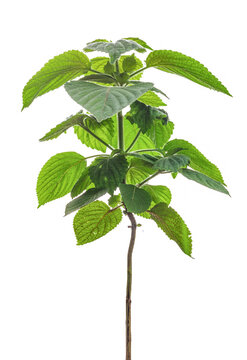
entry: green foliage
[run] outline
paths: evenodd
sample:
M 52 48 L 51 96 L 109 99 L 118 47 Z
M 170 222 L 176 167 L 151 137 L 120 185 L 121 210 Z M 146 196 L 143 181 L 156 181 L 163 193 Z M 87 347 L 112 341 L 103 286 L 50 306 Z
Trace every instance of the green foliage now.
M 140 45 L 136 42 L 132 40 L 121 39 L 114 43 L 112 42 L 99 41 L 99 42 L 88 43 L 84 50 L 85 51 L 91 50 L 96 51 L 104 52 L 109 54 L 110 59 L 110 63 L 114 64 L 116 60 L 123 54 L 129 51 L 134 50 L 138 51 L 139 52 L 144 52 L 147 50 L 142 46 Z
M 223 84 L 203 65 L 198 61 L 181 53 L 173 51 L 167 50 L 157 50 L 150 53 L 146 59 L 146 63 L 147 67 L 155 67 L 160 70 L 170 73 L 176 74 L 184 77 L 203 86 L 213 89 L 217 91 L 222 92 L 228 95 L 231 95 Z
M 123 72 L 130 74 L 144 67 L 142 61 L 133 54 L 131 55 L 124 55 L 119 58 L 119 69 L 120 73 Z M 139 80 L 142 76 L 143 73 L 141 72 L 136 75 L 130 78 L 133 80 Z
M 89 188 L 94 186 L 94 185 L 91 180 L 89 174 L 89 167 L 85 168 L 79 178 L 76 182 L 71 191 L 71 197 L 74 198 L 83 192 L 84 190 L 89 189 Z
M 114 121 L 110 118 L 99 123 L 95 119 L 91 117 L 86 117 L 83 123 L 84 126 L 88 129 L 95 135 L 105 142 L 110 144 L 112 136 L 114 132 Z M 83 128 L 79 126 L 75 126 L 74 131 L 80 141 L 85 145 L 90 148 L 98 150 L 105 153 L 107 148 L 105 144 L 103 144 L 100 140 L 96 138 Z
M 112 195 L 108 200 L 108 202 L 109 206 L 114 207 L 118 206 L 121 201 L 121 195 L 119 194 L 117 195 Z
M 177 172 L 180 169 L 188 165 L 190 160 L 190 159 L 188 156 L 180 154 L 176 155 L 177 154 L 165 157 L 163 157 L 161 158 L 154 163 L 153 167 L 158 170 L 165 171 Z
M 167 106 L 166 105 L 157 94 L 156 94 L 152 91 L 150 90 L 148 91 L 140 97 L 139 96 L 138 101 L 144 103 L 145 105 L 149 105 L 154 107 L 165 106 Z
M 229 193 L 228 191 L 220 182 L 216 181 L 205 175 L 196 171 L 188 169 L 180 169 L 179 172 L 180 173 L 187 178 L 207 187 L 212 189 L 226 194 L 229 195 Z
M 91 74 L 86 76 L 85 76 L 81 78 L 80 77 L 80 81 L 90 81 L 99 83 L 112 84 L 116 83 L 116 80 L 112 77 L 108 75 L 102 74 Z
M 127 37 L 129 38 L 125 38 L 123 39 L 132 40 L 134 41 L 143 47 L 149 50 L 154 50 L 149 46 L 148 46 L 146 42 L 138 38 L 134 37 Z
M 130 163 L 126 176 L 126 183 L 128 184 L 132 184 L 134 185 L 139 183 L 146 179 L 147 177 L 151 175 L 155 172 L 151 164 L 141 159 L 137 158 L 131 158 Z
M 187 155 L 190 159 L 190 164 L 189 166 L 193 169 L 198 171 L 211 178 L 224 184 L 223 178 L 217 166 L 212 163 L 194 146 L 190 143 L 184 140 L 179 139 L 175 139 L 168 142 L 164 147 L 164 149 L 168 154 L 176 152 L 177 153 Z
M 112 230 L 121 222 L 122 218 L 122 213 L 120 209 L 110 209 L 108 205 L 101 201 L 96 200 L 79 210 L 75 216 L 73 226 L 74 224 L 74 229 L 77 240 L 77 245 L 83 245 L 87 243 L 91 242 L 105 235 Z
M 148 130 L 146 134 L 152 141 L 154 145 L 155 148 L 159 148 L 159 149 L 163 148 L 163 147 L 170 138 L 173 132 L 174 126 L 174 124 L 170 121 L 166 122 L 168 123 L 163 123 L 163 121 L 161 120 L 155 120 L 152 125 Z
M 180 216 L 174 209 L 170 207 L 165 203 L 159 203 L 153 207 L 150 211 L 148 211 L 151 217 L 156 223 L 166 234 L 171 240 L 174 240 L 185 254 L 190 256 L 192 251 L 192 243 L 191 234 L 187 226 L 183 220 Z
M 86 160 L 85 162 L 84 157 L 77 153 L 73 152 L 63 152 L 65 153 L 60 153 L 50 158 L 45 164 L 42 168 L 38 177 L 37 186 L 37 193 L 39 204 L 39 206 L 43 205 L 46 203 L 59 198 L 65 195 L 70 192 L 81 174 L 86 165 Z
M 168 187 L 160 185 L 145 185 L 141 188 L 143 189 L 150 194 L 152 201 L 155 204 L 159 204 L 157 203 L 163 202 L 169 205 L 171 201 L 171 192 Z
M 131 109 L 126 116 L 126 117 L 133 125 L 133 123 L 137 124 L 140 129 L 141 129 L 142 133 L 146 133 L 152 126 L 154 121 L 157 120 L 162 120 L 163 123 L 166 123 L 168 119 L 168 116 L 166 112 L 162 109 L 157 108 L 150 106 L 148 106 L 138 101 L 136 101 L 130 105 Z
M 140 213 L 146 211 L 149 207 L 151 203 L 151 197 L 148 192 L 133 185 L 125 184 L 120 184 L 119 186 L 123 201 L 127 209 L 127 211 L 135 213 Z
M 73 79 L 85 73 L 89 70 L 90 66 L 90 62 L 86 55 L 79 51 L 73 50 L 64 53 L 55 57 L 47 62 L 42 69 L 35 74 L 29 81 L 24 88 L 23 93 L 23 109 L 27 107 L 32 103 L 35 98 L 42 95 L 63 85 L 68 81 Z
M 84 82 L 79 80 L 80 81 L 72 81 L 65 84 L 65 88 L 71 98 L 95 116 L 98 122 L 100 122 L 114 115 L 133 102 L 147 91 L 153 87 L 153 83 L 146 83 L 138 84 L 126 87 L 116 86 L 115 87 L 103 86 L 96 84 L 88 82 Z
M 124 179 L 128 169 L 128 163 L 126 159 L 123 155 L 118 155 L 114 157 L 102 158 L 96 165 L 89 168 L 89 173 L 90 177 L 96 188 L 106 188 L 108 192 L 112 195 L 114 191 L 117 187 Z
M 100 197 L 106 194 L 106 189 L 100 189 L 92 188 L 88 190 L 80 196 L 70 202 L 66 205 L 65 214 L 66 215 L 67 215 L 91 203 Z

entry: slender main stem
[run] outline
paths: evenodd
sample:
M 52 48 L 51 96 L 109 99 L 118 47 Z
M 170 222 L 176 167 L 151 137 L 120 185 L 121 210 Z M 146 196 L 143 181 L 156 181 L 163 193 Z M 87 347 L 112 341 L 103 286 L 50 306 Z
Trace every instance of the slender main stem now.
M 123 119 L 123 115 L 121 111 L 118 114 L 118 144 L 119 150 L 120 148 L 123 152 L 124 150 L 124 132 Z
M 131 237 L 128 251 L 127 262 L 127 279 L 126 300 L 126 360 L 131 360 L 131 300 L 132 278 L 132 255 L 135 242 L 136 232 L 136 227 L 137 227 L 135 218 L 133 214 L 133 213 L 128 212 L 126 213 L 130 220 L 131 224 Z

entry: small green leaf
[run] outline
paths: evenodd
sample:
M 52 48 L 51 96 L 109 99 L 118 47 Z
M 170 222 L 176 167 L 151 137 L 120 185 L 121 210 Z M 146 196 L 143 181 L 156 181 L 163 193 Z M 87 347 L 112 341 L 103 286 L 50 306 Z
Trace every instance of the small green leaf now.
M 96 200 L 100 197 L 106 194 L 107 190 L 105 189 L 100 189 L 92 188 L 88 190 L 80 196 L 76 198 L 70 202 L 66 205 L 65 214 L 66 215 L 67 215 L 91 203 Z
M 120 209 L 110 209 L 108 205 L 101 201 L 97 200 L 87 205 L 78 211 L 74 218 L 74 222 L 73 222 L 75 234 L 77 239 L 77 244 L 82 245 L 93 241 L 105 235 L 112 230 L 121 222 L 122 218 L 122 213 Z
M 208 88 L 224 93 L 231 96 L 225 86 L 203 65 L 198 61 L 179 52 L 168 50 L 155 50 L 148 55 L 146 62 L 147 67 L 155 67 L 160 70 L 170 73 L 176 74 L 184 77 L 190 80 Z
M 184 167 L 188 165 L 189 163 L 190 159 L 188 156 L 184 155 L 170 155 L 172 156 L 163 157 L 156 161 L 153 166 L 154 168 L 162 171 L 166 171 L 177 172 L 179 169 Z
M 126 175 L 126 183 L 135 185 L 141 182 L 147 178 L 155 172 L 155 171 L 152 166 L 152 165 L 138 158 L 132 158 L 130 162 L 130 165 L 128 171 Z
M 229 193 L 228 191 L 220 182 L 216 181 L 205 175 L 196 171 L 195 171 L 188 169 L 180 169 L 179 172 L 180 173 L 187 178 L 196 182 L 207 187 L 212 189 L 226 194 L 229 195 Z
M 115 62 L 122 54 L 132 50 L 135 50 L 139 52 L 144 52 L 146 51 L 144 47 L 140 45 L 136 42 L 132 40 L 129 40 L 121 39 L 114 43 L 112 42 L 104 42 L 106 41 L 98 42 L 88 43 L 86 47 L 85 46 L 84 51 L 90 50 L 95 51 L 99 51 L 104 52 L 109 54 L 110 59 L 110 63 L 115 63 Z
M 89 170 L 89 174 L 92 181 L 95 185 L 96 188 L 106 188 L 108 192 L 112 195 L 114 191 L 120 183 L 124 180 L 126 173 L 128 169 L 128 163 L 126 159 L 123 155 L 119 155 L 114 157 L 103 158 L 94 166 L 90 166 Z
M 60 55 L 56 56 L 45 64 L 44 67 L 33 76 L 26 85 L 23 90 L 23 106 L 22 110 L 27 107 L 32 103 L 35 98 L 42 95 L 63 85 L 68 81 L 73 79 L 87 72 L 90 67 L 90 63 L 88 57 L 80 51 L 72 50 L 73 51 L 68 51 Z
M 120 111 L 124 108 L 132 103 L 147 91 L 153 87 L 153 83 L 145 83 L 133 85 L 125 87 L 117 86 L 112 87 L 108 86 L 103 86 L 93 83 L 85 82 L 78 80 L 80 81 L 72 81 L 66 84 L 65 83 L 65 88 L 68 93 L 74 101 L 78 103 L 96 117 L 97 121 L 100 122 L 112 116 Z
M 117 195 L 112 195 L 108 200 L 108 202 L 109 206 L 114 207 L 118 206 L 121 201 L 121 195 L 119 194 Z
M 150 106 L 148 106 L 138 101 L 135 101 L 135 102 L 131 104 L 131 110 L 127 113 L 125 117 L 133 124 L 133 123 L 137 124 L 140 129 L 141 129 L 142 133 L 146 133 L 152 126 L 154 121 L 159 119 L 163 121 L 165 124 L 168 120 L 168 114 L 162 109 L 157 108 Z
M 89 188 L 94 186 L 94 185 L 91 180 L 89 174 L 89 167 L 88 167 L 84 169 L 81 175 L 75 184 L 71 191 L 71 197 L 74 198 L 83 192 L 84 190 L 89 189 Z
M 129 74 L 143 68 L 143 65 L 142 61 L 133 54 L 131 55 L 124 55 L 119 58 L 119 71 L 121 72 L 125 72 Z M 138 80 L 141 78 L 143 73 L 141 72 L 139 73 L 134 76 L 130 78 L 132 79 L 132 80 L 128 82 L 131 83 L 135 81 L 133 80 Z
M 171 193 L 168 187 L 160 185 L 146 185 L 142 186 L 142 190 L 143 189 L 150 194 L 151 197 L 153 202 L 156 204 L 163 202 L 169 205 L 171 201 Z
M 179 139 L 175 139 L 168 142 L 164 147 L 164 149 L 169 155 L 175 152 L 181 154 L 189 156 L 190 162 L 189 166 L 193 169 L 200 172 L 209 177 L 224 184 L 223 178 L 219 169 L 204 156 L 197 148 L 187 141 Z
M 127 210 L 127 211 L 135 213 L 141 213 L 147 210 L 149 207 L 151 203 L 151 196 L 146 191 L 135 186 L 134 185 L 120 184 L 119 186 L 123 201 L 126 206 Z
M 84 126 L 85 126 L 92 132 L 101 139 L 108 144 L 111 142 L 111 139 L 115 129 L 114 128 L 114 121 L 110 118 L 99 123 L 94 119 L 91 117 L 87 117 L 84 121 Z M 105 145 L 89 133 L 86 130 L 79 126 L 74 126 L 74 130 L 79 140 L 85 145 L 90 148 L 98 150 L 102 152 L 106 152 L 106 145 Z
M 132 40 L 134 41 L 143 47 L 150 50 L 154 50 L 149 46 L 148 46 L 146 42 L 138 38 L 134 37 L 130 37 L 126 38 L 123 38 L 127 40 Z
M 148 212 L 151 216 L 151 217 L 156 223 L 166 234 L 170 239 L 175 241 L 179 246 L 184 253 L 191 256 L 192 248 L 192 243 L 191 234 L 188 228 L 181 217 L 175 210 L 164 203 L 160 203 L 156 205 Z
M 145 94 L 138 98 L 138 101 L 144 103 L 145 105 L 149 105 L 154 107 L 165 106 L 167 106 L 166 105 L 157 94 L 150 90 L 145 93 Z
M 161 120 L 155 120 L 150 128 L 147 132 L 146 135 L 151 139 L 154 144 L 156 148 L 161 149 L 171 136 L 173 132 L 174 126 L 174 124 L 170 121 L 164 124 Z
M 57 154 L 49 159 L 42 168 L 38 177 L 37 186 L 37 194 L 39 203 L 39 207 L 44 204 L 51 201 L 59 198 L 65 195 L 70 192 L 81 174 L 86 165 L 86 161 L 85 161 L 83 156 L 75 152 L 65 152 Z
M 90 60 L 91 64 L 91 69 L 92 69 L 99 72 L 104 73 L 105 71 L 104 69 L 107 64 L 108 62 L 109 64 L 109 58 L 107 57 L 95 57 Z M 91 73 L 90 70 L 87 74 Z

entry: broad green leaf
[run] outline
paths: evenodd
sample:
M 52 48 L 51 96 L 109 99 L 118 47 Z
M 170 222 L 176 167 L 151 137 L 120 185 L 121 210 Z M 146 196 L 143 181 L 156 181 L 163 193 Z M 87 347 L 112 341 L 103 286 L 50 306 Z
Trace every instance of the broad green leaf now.
M 126 205 L 127 211 L 135 213 L 140 213 L 146 211 L 149 207 L 151 203 L 151 196 L 144 190 L 137 187 L 133 185 L 125 184 L 120 184 L 119 187 L 122 197 L 124 204 Z
M 143 189 L 150 194 L 152 201 L 156 204 L 163 202 L 169 205 L 171 201 L 171 193 L 168 187 L 160 185 L 145 185 L 141 187 Z
M 91 203 L 79 210 L 77 214 L 75 215 L 73 224 L 75 233 L 77 240 L 77 245 L 82 245 L 93 241 L 105 235 L 112 230 L 121 222 L 122 218 L 122 213 L 120 209 L 111 209 L 108 205 L 101 201 L 98 200 Z
M 91 180 L 89 174 L 89 167 L 88 167 L 86 168 L 85 168 L 77 181 L 71 191 L 71 197 L 74 198 L 80 194 L 85 190 L 91 188 L 89 187 L 94 187 L 94 185 Z
M 165 106 L 167 106 L 166 105 L 157 94 L 156 95 L 153 91 L 149 90 L 149 91 L 145 93 L 145 94 L 138 98 L 138 101 L 144 103 L 145 105 L 149 105 L 154 107 Z
M 229 195 L 229 193 L 228 191 L 220 182 L 216 181 L 205 175 L 196 171 L 188 169 L 180 169 L 179 172 L 180 173 L 187 178 L 207 187 L 212 189 L 226 194 Z
M 157 107 L 148 106 L 138 101 L 136 101 L 130 105 L 131 109 L 125 116 L 132 124 L 137 124 L 140 129 L 141 129 L 142 133 L 146 133 L 152 126 L 154 121 L 159 119 L 163 121 L 165 124 L 168 120 L 168 116 L 166 112 L 162 109 L 156 108 Z M 135 86 L 137 85 L 132 85 Z
M 160 70 L 170 73 L 176 74 L 184 77 L 190 80 L 208 88 L 230 95 L 230 94 L 224 85 L 203 65 L 198 61 L 190 57 L 178 52 L 169 50 L 155 50 L 149 54 L 146 60 L 146 67 L 155 67 Z
M 85 76 L 84 77 L 79 79 L 81 81 L 87 81 L 99 83 L 111 84 L 116 83 L 116 80 L 112 77 L 108 75 L 102 74 L 94 74 L 96 73 Z
M 166 234 L 170 239 L 175 241 L 179 246 L 184 253 L 191 256 L 192 248 L 192 243 L 191 234 L 188 228 L 181 217 L 175 210 L 164 203 L 159 203 L 153 207 L 150 211 L 148 211 L 152 218 L 156 223 Z
M 113 64 L 122 54 L 132 50 L 135 50 L 139 52 L 145 52 L 146 50 L 143 46 L 139 45 L 136 41 L 130 40 L 120 39 L 114 43 L 112 42 L 98 42 L 88 43 L 86 47 L 85 46 L 84 51 L 90 50 L 103 52 L 108 53 L 110 58 L 110 62 Z
M 75 152 L 64 152 L 55 155 L 48 160 L 42 168 L 38 177 L 37 186 L 37 194 L 39 203 L 39 207 L 50 201 L 57 199 L 65 195 L 70 192 L 81 174 L 86 165 L 86 161 L 85 161 L 83 156 Z
M 126 175 L 126 183 L 135 185 L 141 182 L 147 178 L 155 172 L 155 171 L 152 167 L 152 165 L 138 158 L 132 158 L 130 161 L 130 165 L 128 171 Z
M 127 37 L 129 38 L 125 38 L 123 39 L 132 40 L 136 42 L 143 47 L 150 50 L 154 50 L 149 46 L 148 46 L 146 42 L 138 38 L 134 37 Z
M 89 170 L 89 174 L 92 181 L 95 185 L 96 188 L 106 188 L 108 192 L 112 195 L 114 191 L 117 187 L 124 179 L 128 169 L 128 163 L 126 159 L 123 155 L 118 155 L 114 157 L 103 158 L 94 166 L 90 166 Z
M 133 103 L 133 102 L 147 91 L 152 88 L 153 84 L 151 83 L 146 83 L 138 84 L 125 87 L 114 86 L 116 87 L 103 86 L 96 84 L 87 82 L 79 81 L 72 81 L 64 85 L 65 89 L 72 98 L 75 101 L 95 116 L 98 122 L 106 119 L 117 113 L 127 106 Z
M 177 154 L 179 155 L 173 155 L 161 158 L 154 163 L 153 167 L 158 170 L 165 171 L 177 172 L 179 169 L 184 167 L 188 165 L 190 160 L 190 159 L 188 156 L 184 155 L 180 154 L 182 155 Z
M 193 169 L 200 172 L 209 177 L 224 184 L 223 178 L 219 169 L 212 163 L 194 146 L 190 143 L 184 140 L 179 139 L 175 139 L 170 141 L 165 145 L 164 150 L 168 152 L 169 154 L 175 151 L 180 154 L 184 154 L 190 157 L 190 162 L 189 166 Z
M 112 195 L 108 200 L 108 202 L 109 206 L 114 207 L 118 206 L 121 201 L 121 195 L 119 194 L 117 195 Z
M 174 124 L 170 121 L 164 124 L 161 120 L 155 120 L 152 125 L 148 130 L 146 134 L 151 139 L 155 146 L 155 148 L 161 149 L 167 142 L 171 136 L 173 132 L 174 126 Z
M 26 85 L 23 90 L 23 106 L 22 110 L 27 107 L 32 103 L 35 98 L 42 95 L 63 85 L 68 81 L 73 79 L 87 72 L 90 67 L 90 63 L 88 57 L 80 51 L 72 50 L 64 53 L 55 57 L 47 62 L 42 69 L 35 74 L 29 81 Z
M 94 119 L 89 117 L 88 117 L 84 120 L 84 125 L 92 132 L 101 139 L 108 144 L 110 143 L 112 136 L 114 132 L 114 121 L 110 118 L 99 123 Z M 98 150 L 102 152 L 106 152 L 106 145 L 105 145 L 89 133 L 86 130 L 79 126 L 74 126 L 74 130 L 78 138 L 82 143 L 91 148 L 94 149 Z
M 67 131 L 70 127 L 77 125 L 79 125 L 83 123 L 83 119 L 88 116 L 81 113 L 79 113 L 77 114 L 69 117 L 63 122 L 59 124 L 54 128 L 49 131 L 45 136 L 40 139 L 40 141 L 45 141 L 57 138 L 58 137 L 63 133 Z
M 100 197 L 106 194 L 106 189 L 101 189 L 91 188 L 81 195 L 70 202 L 66 205 L 65 214 L 66 215 L 67 215 L 91 203 L 96 200 Z

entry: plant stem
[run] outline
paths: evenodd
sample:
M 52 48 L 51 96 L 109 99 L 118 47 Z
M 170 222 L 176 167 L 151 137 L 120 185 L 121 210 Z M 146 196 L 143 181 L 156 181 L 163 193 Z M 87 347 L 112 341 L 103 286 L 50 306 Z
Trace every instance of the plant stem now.
M 115 150 L 112 147 L 103 140 L 100 138 L 89 129 L 84 125 L 80 124 L 81 127 L 91 135 L 96 138 L 96 139 L 102 143 L 111 150 Z
M 127 149 L 126 152 L 130 151 L 131 149 L 134 145 L 141 133 L 141 131 L 140 129 L 134 139 L 130 145 Z
M 135 241 L 136 233 L 136 227 L 137 227 L 135 218 L 133 214 L 134 213 L 127 212 L 126 213 L 130 220 L 131 224 L 131 237 L 128 251 L 127 262 L 127 279 L 126 300 L 126 360 L 131 360 L 131 299 L 132 279 L 132 255 Z
M 158 171 L 149 177 L 147 178 L 137 185 L 135 186 L 140 187 L 150 180 L 156 176 L 161 173 L 159 169 Z
M 149 67 L 146 67 L 142 68 L 136 71 L 131 74 L 130 73 L 129 79 L 136 75 L 144 70 L 148 68 Z
M 123 121 L 123 117 L 122 112 L 121 110 L 118 114 L 118 146 L 120 150 L 124 151 L 124 134 Z

